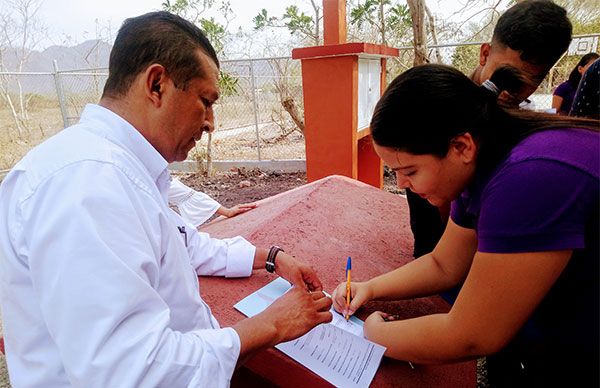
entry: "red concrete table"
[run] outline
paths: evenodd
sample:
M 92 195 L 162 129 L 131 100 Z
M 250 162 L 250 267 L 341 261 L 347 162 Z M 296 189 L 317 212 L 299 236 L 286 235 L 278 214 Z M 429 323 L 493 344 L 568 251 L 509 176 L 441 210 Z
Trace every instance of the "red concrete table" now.
M 403 198 L 351 179 L 338 176 L 331 176 L 261 201 L 256 209 L 231 219 L 219 219 L 205 226 L 200 230 L 221 238 L 241 235 L 258 246 L 265 247 L 275 244 L 315 267 L 326 291 L 330 292 L 345 279 L 345 265 L 347 256 L 352 256 L 352 278 L 356 281 L 363 281 L 396 268 L 412 260 L 412 239 L 406 202 Z M 372 383 L 372 387 L 476 387 L 476 365 L 474 361 L 447 365 L 431 366 L 416 365 L 414 371 L 407 363 L 384 357 Z M 200 279 L 201 294 L 223 327 L 232 325 L 245 317 L 232 307 L 238 301 L 273 280 L 275 276 L 263 271 L 256 271 L 250 278 L 234 279 L 204 277 Z M 245 364 L 251 371 L 280 386 L 306 386 L 315 387 L 330 386 L 327 382 L 278 350 L 272 348 L 259 353 Z M 357 316 L 364 320 L 372 311 L 381 310 L 407 318 L 448 311 L 450 307 L 438 296 L 407 301 L 385 302 L 371 302 L 357 312 Z

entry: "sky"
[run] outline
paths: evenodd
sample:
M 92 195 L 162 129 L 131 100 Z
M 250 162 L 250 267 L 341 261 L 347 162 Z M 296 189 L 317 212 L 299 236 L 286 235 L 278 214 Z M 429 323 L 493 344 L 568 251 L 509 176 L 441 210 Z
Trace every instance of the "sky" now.
M 104 0 L 100 1 L 82 0 L 43 0 L 43 4 L 37 17 L 48 27 L 48 37 L 40 43 L 39 49 L 54 45 L 71 45 L 99 37 L 104 39 L 108 36 L 114 37 L 124 19 L 151 11 L 160 10 L 164 0 Z M 231 6 L 236 16 L 230 23 L 230 31 L 236 31 L 240 26 L 245 30 L 249 30 L 253 27 L 252 18 L 263 8 L 267 9 L 270 15 L 280 16 L 288 5 L 295 4 L 302 10 L 310 12 L 311 8 L 309 0 L 230 0 Z M 463 6 L 467 0 L 428 0 L 427 3 L 433 12 L 449 17 Z
M 41 48 L 56 44 L 62 44 L 70 42 L 79 43 L 89 39 L 95 39 L 97 35 L 105 36 L 109 28 L 114 36 L 124 19 L 145 13 L 162 9 L 161 5 L 165 0 L 104 0 L 100 1 L 82 0 L 77 1 L 69 0 L 45 0 L 39 12 L 38 17 L 48 28 L 48 38 L 41 44 Z M 230 0 L 232 8 L 236 17 L 230 24 L 231 30 L 234 31 L 241 27 L 248 29 L 252 27 L 252 19 L 262 8 L 266 8 L 270 14 L 277 15 L 282 14 L 287 6 L 294 1 L 272 0 L 253 1 L 249 0 Z M 305 5 L 301 0 L 297 3 Z

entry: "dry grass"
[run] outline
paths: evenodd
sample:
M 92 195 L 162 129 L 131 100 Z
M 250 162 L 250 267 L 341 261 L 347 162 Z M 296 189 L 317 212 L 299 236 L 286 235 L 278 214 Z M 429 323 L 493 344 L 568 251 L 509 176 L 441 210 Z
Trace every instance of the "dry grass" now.
M 221 131 L 217 130 L 213 136 L 212 147 L 212 154 L 213 160 L 254 160 L 258 159 L 258 152 L 256 130 L 254 126 L 239 130 Z M 278 126 L 274 123 L 259 125 L 260 149 L 262 160 L 281 159 L 301 159 L 305 158 L 305 150 L 304 137 L 298 132 L 294 132 L 285 137 L 281 137 L 282 132 Z M 199 147 L 205 147 L 207 143 L 205 138 L 199 143 Z
M 57 132 L 63 127 L 62 117 L 59 108 L 42 108 L 38 109 L 30 109 L 28 113 L 30 118 L 24 122 L 25 126 L 20 135 L 11 113 L 9 109 L 0 109 L 0 170 L 9 169 L 27 153 L 32 148 Z
M 61 111 L 57 106 L 29 110 L 29 119 L 25 122 L 26 128 L 19 133 L 9 108 L 0 107 L 0 170 L 10 169 L 31 149 L 44 140 L 58 132 L 63 126 Z M 212 160 L 258 160 L 256 129 L 253 123 L 254 118 L 244 114 L 244 105 L 240 105 L 240 110 L 237 116 L 233 110 L 229 111 L 223 110 L 217 124 L 217 130 L 214 134 L 212 148 Z M 305 157 L 304 137 L 298 132 L 294 132 L 285 137 L 281 137 L 283 130 L 275 123 L 259 124 L 261 160 L 282 159 L 301 159 Z M 205 138 L 198 144 L 198 149 L 205 148 L 207 143 Z M 264 113 L 259 119 L 270 121 Z M 245 126 L 237 129 L 225 129 L 237 126 Z M 285 127 L 292 127 L 288 121 Z

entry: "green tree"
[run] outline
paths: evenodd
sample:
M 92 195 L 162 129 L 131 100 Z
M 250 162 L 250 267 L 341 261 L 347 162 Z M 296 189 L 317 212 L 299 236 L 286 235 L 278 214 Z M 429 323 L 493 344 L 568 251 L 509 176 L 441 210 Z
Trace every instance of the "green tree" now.
M 219 2 L 219 12 L 226 22 L 226 25 L 216 21 L 214 17 L 204 18 L 203 15 L 209 8 L 213 8 L 217 4 L 216 0 L 165 0 L 162 4 L 163 10 L 176 14 L 188 20 L 197 25 L 202 29 L 213 46 L 218 55 L 222 55 L 226 40 L 228 36 L 227 29 L 229 22 L 233 16 L 233 12 L 231 8 L 228 0 Z
M 222 55 L 224 50 L 225 41 L 227 36 L 227 32 L 224 25 L 220 24 L 212 17 L 209 19 L 202 18 L 197 22 L 213 46 L 218 55 Z
M 479 55 L 480 45 L 465 45 L 456 47 L 456 48 L 451 58 L 451 65 L 467 75 L 470 75 L 473 70 L 477 67 L 479 59 Z
M 388 44 L 386 36 L 402 34 L 411 26 L 411 20 L 410 11 L 407 5 L 396 2 L 393 3 L 389 0 L 366 0 L 363 4 L 359 3 L 350 9 L 350 24 L 356 26 L 360 30 L 366 27 L 376 29 L 380 44 Z
M 231 96 L 238 95 L 240 91 L 239 88 L 239 79 L 231 74 L 221 71 L 220 74 L 219 81 L 220 95 L 226 97 Z
M 187 19 L 198 25 L 203 31 L 213 46 L 218 56 L 222 56 L 224 52 L 224 48 L 228 37 L 227 26 L 233 14 L 229 1 L 220 1 L 219 10 L 221 14 L 226 21 L 226 24 L 219 23 L 214 17 L 207 18 L 201 17 L 208 9 L 215 6 L 217 0 L 165 0 L 162 5 L 163 9 Z M 239 94 L 239 80 L 231 74 L 221 71 L 220 70 L 219 87 L 223 96 L 230 96 Z
M 261 30 L 268 27 L 279 28 L 287 28 L 291 34 L 299 37 L 303 40 L 307 40 L 315 45 L 319 45 L 322 39 L 320 31 L 321 15 L 321 8 L 314 0 L 310 0 L 314 13 L 314 17 L 303 12 L 295 5 L 288 6 L 281 17 L 270 16 L 267 10 L 263 8 L 253 19 L 255 30 Z

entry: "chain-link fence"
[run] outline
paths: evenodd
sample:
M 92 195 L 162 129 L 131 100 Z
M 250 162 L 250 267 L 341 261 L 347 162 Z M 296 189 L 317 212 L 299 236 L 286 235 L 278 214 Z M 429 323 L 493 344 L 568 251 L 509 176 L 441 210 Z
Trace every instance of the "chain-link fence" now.
M 285 57 L 228 61 L 222 61 L 220 83 L 221 97 L 215 107 L 216 130 L 210 137 L 205 136 L 190 154 L 190 159 L 201 160 L 244 160 L 303 159 L 305 155 L 303 132 L 303 105 L 300 61 Z M 107 69 L 91 69 L 72 71 L 60 71 L 55 67 L 55 72 L 39 73 L 0 73 L 0 170 L 10 168 L 29 149 L 66 126 L 76 123 L 86 103 L 98 103 L 107 75 Z M 574 40 L 575 49 L 558 62 L 532 97 L 536 109 L 542 110 L 550 108 L 554 88 L 568 78 L 568 74 L 585 51 L 597 51 L 599 33 L 578 38 L 591 40 L 591 44 L 578 51 L 581 41 Z M 430 61 L 451 65 L 468 74 L 478 65 L 480 41 L 471 43 L 439 45 L 430 49 Z M 409 47 L 402 47 L 398 58 L 392 58 L 387 61 L 387 81 L 391 81 L 394 77 L 412 66 L 413 60 L 413 50 Z
M 204 137 L 191 157 L 202 158 L 208 151 L 213 160 L 260 160 L 283 159 L 301 159 L 305 157 L 303 135 L 303 105 L 301 72 L 300 63 L 289 58 L 268 58 L 238 61 L 222 61 L 220 87 L 222 96 L 215 107 L 215 129 L 209 146 L 209 137 Z
M 190 160 L 249 160 L 304 159 L 302 84 L 300 63 L 289 58 L 267 58 L 248 60 L 222 61 L 220 83 L 221 97 L 215 106 L 216 130 L 212 137 L 205 136 L 190 154 Z M 87 69 L 81 70 L 39 73 L 0 72 L 0 147 L 2 154 L 0 161 L 0 170 L 8 169 L 32 147 L 61 129 L 77 122 L 86 103 L 98 103 L 108 74 L 107 69 Z
M 529 104 L 529 108 L 541 111 L 548 111 L 552 105 L 552 94 L 558 85 L 568 79 L 570 73 L 581 57 L 588 52 L 598 52 L 600 33 L 574 36 L 569 49 L 551 70 L 535 92 L 529 99 L 533 104 Z M 442 44 L 430 47 L 428 53 L 431 63 L 440 63 L 455 67 L 469 76 L 479 63 L 479 53 L 482 42 L 471 42 L 459 44 Z M 389 83 L 394 77 L 413 66 L 414 52 L 412 47 L 401 47 L 398 58 L 392 58 L 387 61 L 387 79 Z
M 31 148 L 63 128 L 63 124 L 59 100 L 56 94 L 56 84 L 54 75 L 50 73 L 6 73 L 0 73 L 0 171 L 11 168 Z

